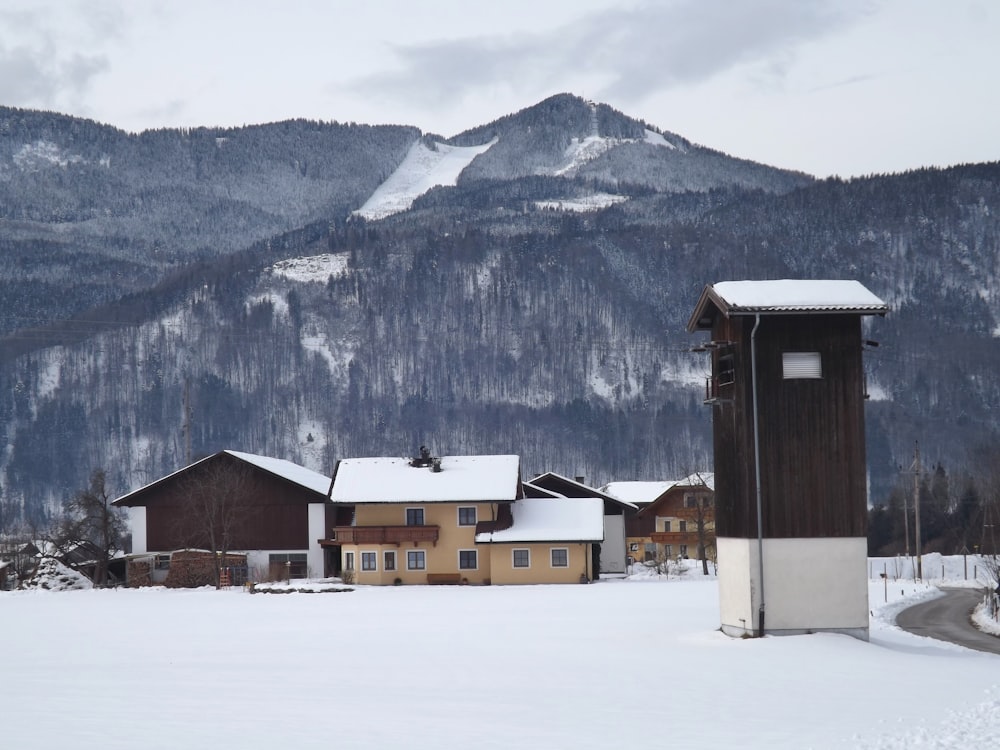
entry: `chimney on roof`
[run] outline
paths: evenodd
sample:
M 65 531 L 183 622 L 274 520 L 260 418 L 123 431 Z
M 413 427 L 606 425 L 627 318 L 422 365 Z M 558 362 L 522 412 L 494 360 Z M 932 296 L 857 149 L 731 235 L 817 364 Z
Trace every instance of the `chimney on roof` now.
M 580 484 L 584 484 L 585 476 L 579 475 L 575 477 L 575 481 Z
M 427 467 L 432 465 L 432 461 L 436 460 L 432 458 L 430 450 L 425 446 L 421 446 L 419 450 L 419 455 L 411 459 L 410 464 L 409 465 L 413 467 Z

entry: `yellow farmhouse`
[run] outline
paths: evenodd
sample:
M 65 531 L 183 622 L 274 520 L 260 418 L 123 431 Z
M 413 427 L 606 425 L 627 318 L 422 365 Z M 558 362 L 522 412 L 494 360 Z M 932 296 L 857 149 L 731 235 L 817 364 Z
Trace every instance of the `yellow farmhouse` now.
M 360 584 L 376 585 L 454 583 L 478 584 L 587 582 L 593 579 L 595 547 L 603 540 L 603 502 L 597 498 L 524 498 L 518 455 L 434 457 L 423 448 L 418 458 L 362 458 L 341 460 L 335 469 L 331 499 L 346 511 L 339 518 L 353 517 L 350 525 L 334 526 L 331 537 L 321 542 L 328 549 L 339 549 L 342 574 Z

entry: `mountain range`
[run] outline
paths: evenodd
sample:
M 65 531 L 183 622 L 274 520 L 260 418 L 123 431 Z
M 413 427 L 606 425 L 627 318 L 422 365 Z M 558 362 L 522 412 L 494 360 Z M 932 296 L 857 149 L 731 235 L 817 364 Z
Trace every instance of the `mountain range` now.
M 973 452 L 996 441 L 1000 402 L 1000 163 L 826 181 L 728 156 L 595 102 L 564 94 L 448 139 L 413 128 L 302 120 L 238 128 L 165 129 L 134 134 L 70 116 L 0 107 L 0 422 L 7 443 L 0 457 L 0 527 L 26 520 L 40 523 L 102 467 L 112 488 L 123 493 L 223 448 L 280 457 L 329 473 L 338 457 L 411 454 L 425 444 L 436 454 L 518 453 L 526 476 L 550 470 L 598 485 L 614 480 L 677 478 L 711 466 L 711 410 L 702 404 L 708 362 L 684 327 L 705 283 L 754 278 L 854 278 L 890 304 L 891 314 L 867 323 L 866 337 L 880 343 L 866 354 L 871 501 L 879 502 L 905 476 L 917 440 L 928 463 L 974 473 Z

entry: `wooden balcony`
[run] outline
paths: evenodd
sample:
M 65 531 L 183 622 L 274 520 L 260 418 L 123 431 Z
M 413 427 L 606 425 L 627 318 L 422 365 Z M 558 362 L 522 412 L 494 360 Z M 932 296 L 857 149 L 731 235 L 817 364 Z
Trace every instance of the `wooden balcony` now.
M 334 526 L 332 539 L 341 544 L 372 544 L 376 545 L 393 544 L 399 546 L 405 543 L 431 542 L 436 545 L 439 535 L 439 525 L 402 525 L 400 526 Z
M 651 541 L 658 544 L 677 544 L 698 545 L 698 535 L 696 530 L 681 532 L 653 532 L 650 536 Z M 714 536 L 706 532 L 706 543 Z
M 670 517 L 689 522 L 689 529 L 692 524 L 696 525 L 700 514 L 704 523 L 709 524 L 714 523 L 714 506 L 707 505 L 703 509 L 683 507 L 671 508 L 668 510 L 662 510 L 657 514 L 662 517 Z

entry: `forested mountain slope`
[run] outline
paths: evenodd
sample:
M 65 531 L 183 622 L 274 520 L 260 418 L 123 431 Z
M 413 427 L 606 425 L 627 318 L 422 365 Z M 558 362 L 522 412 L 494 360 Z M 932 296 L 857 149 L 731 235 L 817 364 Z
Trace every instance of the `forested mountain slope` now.
M 145 276 L 141 293 L 120 295 L 70 321 L 26 332 L 5 300 L 5 356 L 0 358 L 0 423 L 8 444 L 0 459 L 0 523 L 43 515 L 102 466 L 116 490 L 129 490 L 177 468 L 187 460 L 186 423 L 193 457 L 226 448 L 273 455 L 329 472 L 336 458 L 363 455 L 406 455 L 425 443 L 436 453 L 520 453 L 526 475 L 549 469 L 598 484 L 615 479 L 664 479 L 710 467 L 711 411 L 701 403 L 707 360 L 688 350 L 697 343 L 684 326 L 705 283 L 740 278 L 856 278 L 890 303 L 892 313 L 871 323 L 870 336 L 882 345 L 869 353 L 869 447 L 873 499 L 886 494 L 919 438 L 927 460 L 964 466 L 968 450 L 995 436 L 1000 404 L 1000 331 L 996 296 L 1000 287 L 1000 164 L 985 164 L 845 181 L 812 179 L 724 157 L 580 99 L 558 97 L 452 141 L 461 146 L 496 138 L 496 144 L 472 161 L 454 186 L 433 189 L 404 211 L 370 223 L 348 215 L 367 198 L 360 177 L 344 205 L 290 231 L 207 253 L 192 250 L 195 265 L 175 259 Z M 102 262 L 115 235 L 36 218 L 31 231 L 63 232 L 64 244 L 38 245 L 36 263 L 58 266 L 82 246 L 96 278 L 120 268 L 121 260 Z M 419 134 L 405 129 L 384 134 L 398 149 L 376 159 L 389 175 Z M 604 137 L 629 140 L 581 158 L 579 143 Z M 145 254 L 121 252 L 134 266 L 122 272 L 121 288 L 132 286 Z M 642 152 L 671 153 L 684 147 L 692 172 Z M 551 209 L 610 194 L 601 209 L 584 212 Z M 276 205 L 269 207 L 259 189 L 261 212 L 283 217 L 289 196 L 275 189 Z M 665 189 L 661 171 L 679 184 L 707 175 L 699 190 Z M 522 168 L 513 150 L 493 150 L 518 139 L 527 144 Z M 0 242 L 10 240 L 15 222 L 0 222 Z

